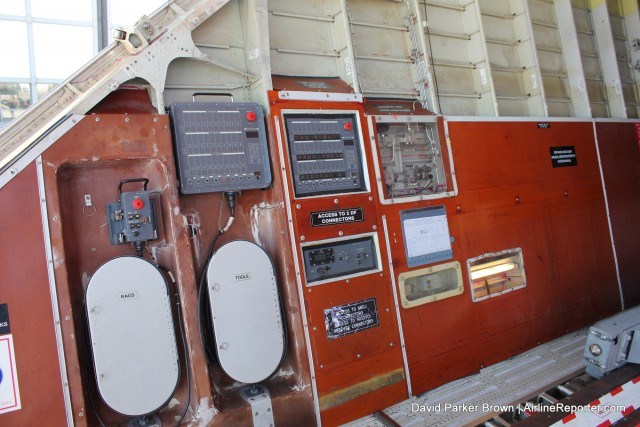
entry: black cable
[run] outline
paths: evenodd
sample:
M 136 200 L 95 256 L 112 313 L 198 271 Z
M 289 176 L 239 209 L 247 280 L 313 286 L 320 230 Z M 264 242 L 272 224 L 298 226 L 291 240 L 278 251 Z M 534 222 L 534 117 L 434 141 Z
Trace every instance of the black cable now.
M 441 106 L 439 92 L 439 88 L 437 80 L 437 75 L 435 65 L 433 58 L 433 49 L 430 34 L 430 30 L 427 15 L 427 3 L 425 0 L 424 7 L 424 14 L 425 24 L 427 32 L 427 37 L 429 44 L 429 57 L 431 61 L 431 64 L 433 68 L 433 74 L 436 93 L 436 99 L 438 106 L 438 110 L 439 108 L 438 114 L 443 115 L 444 113 Z
M 172 273 L 168 271 L 169 276 L 171 279 L 174 289 L 174 294 L 176 298 L 177 315 L 179 323 L 179 326 L 183 350 L 184 361 L 187 386 L 187 400 L 183 411 L 179 419 L 175 425 L 177 427 L 182 423 L 190 407 L 191 393 L 191 379 L 188 358 L 188 352 L 185 335 L 184 326 L 182 318 L 182 313 L 178 288 L 177 284 Z
M 215 245 L 218 239 L 223 233 L 218 231 L 211 244 L 208 253 L 207 260 L 200 278 L 198 289 L 198 316 L 199 332 L 202 346 L 203 346 L 208 363 L 211 363 L 215 358 L 214 352 L 210 345 L 213 341 L 213 334 L 211 330 L 209 319 L 211 318 L 210 309 L 208 302 L 208 298 L 204 298 L 208 295 L 208 289 L 205 285 L 206 281 L 206 274 Z
M 215 338 L 211 326 L 211 310 L 209 302 L 209 291 L 206 285 L 206 274 L 217 242 L 220 236 L 230 229 L 235 217 L 235 192 L 226 192 L 225 194 L 227 197 L 230 209 L 230 216 L 225 228 L 219 230 L 214 237 L 208 251 L 206 260 L 200 279 L 198 286 L 198 322 L 200 339 L 204 350 L 207 361 L 210 365 L 216 359 L 216 355 L 215 351 L 212 347 L 212 343 L 215 343 Z
M 227 192 L 225 193 L 228 199 L 229 204 L 231 213 L 230 214 L 231 217 L 235 217 L 235 192 Z

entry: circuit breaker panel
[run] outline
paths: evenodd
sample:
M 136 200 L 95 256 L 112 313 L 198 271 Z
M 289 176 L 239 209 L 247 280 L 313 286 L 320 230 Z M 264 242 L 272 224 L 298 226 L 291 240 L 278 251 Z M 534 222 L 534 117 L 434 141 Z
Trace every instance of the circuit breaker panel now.
M 293 179 L 295 197 L 302 197 L 325 194 L 355 192 L 366 190 L 363 175 L 361 147 L 357 117 L 354 113 L 336 114 L 295 114 L 291 113 L 285 115 L 285 121 Z
M 172 129 L 175 146 L 180 191 L 184 194 L 190 194 L 267 188 L 271 182 L 271 172 L 269 161 L 263 108 L 255 103 L 173 103 L 169 111 L 172 122 Z

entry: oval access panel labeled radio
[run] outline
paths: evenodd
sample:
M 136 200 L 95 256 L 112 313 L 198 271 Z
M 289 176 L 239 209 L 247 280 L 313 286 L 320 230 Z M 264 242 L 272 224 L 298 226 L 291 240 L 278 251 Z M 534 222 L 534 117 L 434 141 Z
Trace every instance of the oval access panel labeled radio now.
M 164 406 L 174 394 L 179 378 L 180 372 L 171 304 L 166 280 L 161 272 L 151 263 L 141 258 L 125 256 L 108 261 L 97 270 L 89 282 L 86 293 L 86 309 L 98 391 L 105 403 L 119 413 L 131 416 L 139 416 L 152 413 Z

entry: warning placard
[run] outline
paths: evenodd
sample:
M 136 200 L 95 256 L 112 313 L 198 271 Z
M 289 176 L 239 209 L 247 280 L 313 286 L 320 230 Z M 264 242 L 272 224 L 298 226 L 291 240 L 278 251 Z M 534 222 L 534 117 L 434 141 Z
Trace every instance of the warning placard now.
M 577 159 L 575 150 L 575 146 L 564 146 L 560 147 L 550 147 L 551 158 L 553 167 L 577 166 Z
M 340 306 L 324 309 L 326 331 L 329 339 L 334 339 L 374 327 L 379 325 L 378 312 L 375 298 L 364 300 Z
M 0 414 L 21 409 L 21 405 L 19 391 L 12 336 L 12 334 L 0 336 Z

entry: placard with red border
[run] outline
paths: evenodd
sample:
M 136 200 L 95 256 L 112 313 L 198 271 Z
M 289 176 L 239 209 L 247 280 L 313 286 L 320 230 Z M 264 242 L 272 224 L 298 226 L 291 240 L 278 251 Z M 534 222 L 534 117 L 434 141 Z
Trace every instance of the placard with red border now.
M 16 368 L 12 334 L 0 336 L 0 414 L 21 409 L 20 396 Z

